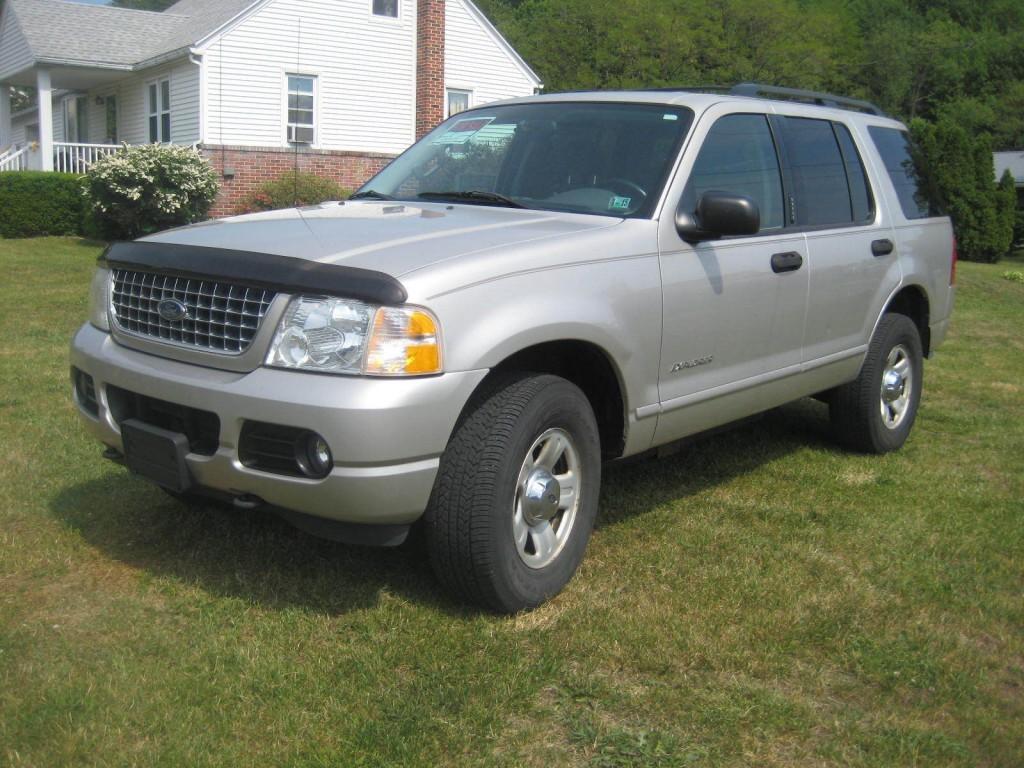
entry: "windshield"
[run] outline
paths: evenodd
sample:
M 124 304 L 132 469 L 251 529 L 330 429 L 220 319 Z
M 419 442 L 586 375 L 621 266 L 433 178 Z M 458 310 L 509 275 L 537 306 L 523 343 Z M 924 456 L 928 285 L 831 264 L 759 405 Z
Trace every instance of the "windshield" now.
M 694 113 L 683 106 L 619 103 L 534 103 L 470 110 L 448 119 L 359 189 L 354 197 L 443 202 L 530 208 L 621 217 L 646 217 L 656 204 Z

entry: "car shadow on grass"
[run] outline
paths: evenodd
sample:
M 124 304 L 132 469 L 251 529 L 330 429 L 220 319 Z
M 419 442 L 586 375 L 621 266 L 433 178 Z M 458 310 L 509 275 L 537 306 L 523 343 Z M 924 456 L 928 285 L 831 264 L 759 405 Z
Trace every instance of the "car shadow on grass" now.
M 378 605 L 382 599 L 394 599 L 432 608 L 455 617 L 473 617 L 477 612 L 452 601 L 433 578 L 423 545 L 416 542 L 394 549 L 356 547 L 323 540 L 297 530 L 269 511 L 242 511 L 204 504 L 185 505 L 112 464 L 102 477 L 61 490 L 50 505 L 54 515 L 104 555 L 154 577 L 169 578 L 216 595 L 240 599 L 271 609 L 302 608 L 331 616 Z M 758 420 L 716 435 L 703 437 L 677 455 L 661 459 L 649 457 L 606 467 L 598 521 L 599 527 L 624 524 L 668 502 L 687 498 L 801 448 L 826 446 L 827 419 L 820 404 L 805 400 L 773 411 Z

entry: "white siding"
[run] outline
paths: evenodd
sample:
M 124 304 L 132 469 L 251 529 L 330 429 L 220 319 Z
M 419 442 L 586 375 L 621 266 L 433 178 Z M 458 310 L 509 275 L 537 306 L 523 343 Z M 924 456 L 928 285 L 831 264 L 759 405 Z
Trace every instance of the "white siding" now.
M 12 75 L 29 67 L 33 64 L 33 57 L 26 41 L 14 17 L 14 12 L 9 9 L 2 13 L 3 20 L 0 29 L 0 82 L 6 77 Z
M 39 122 L 37 112 L 33 112 L 13 117 L 11 127 L 11 144 L 22 148 L 26 143 L 26 126 Z
M 174 144 L 190 145 L 200 141 L 199 128 L 200 123 L 199 112 L 199 68 L 187 59 L 136 73 L 114 84 L 93 90 L 88 93 L 89 143 L 103 143 L 105 139 L 105 105 L 96 105 L 96 97 L 117 96 L 119 141 L 131 144 L 143 144 L 149 141 L 148 122 L 147 83 L 166 78 L 170 78 L 171 106 L 171 139 Z
M 446 48 L 445 71 L 446 88 L 472 91 L 470 106 L 477 106 L 493 101 L 532 94 L 536 84 L 495 35 L 476 15 L 464 0 L 446 0 Z
M 317 76 L 317 148 L 392 153 L 401 152 L 414 138 L 416 0 L 401 0 L 398 20 L 373 17 L 370 0 L 273 0 L 205 48 L 204 57 L 207 96 L 206 143 L 216 144 L 287 147 L 285 132 L 285 75 L 295 72 Z

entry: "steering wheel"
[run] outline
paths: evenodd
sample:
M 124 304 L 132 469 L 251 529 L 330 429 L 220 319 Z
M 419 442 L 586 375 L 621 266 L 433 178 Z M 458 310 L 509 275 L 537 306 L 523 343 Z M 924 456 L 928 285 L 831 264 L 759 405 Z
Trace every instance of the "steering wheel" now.
M 637 206 L 629 206 L 632 207 L 637 207 L 645 201 L 647 197 L 646 191 L 636 183 L 627 179 L 619 177 L 611 177 L 595 181 L 595 186 L 606 187 L 617 193 L 625 189 L 633 193 L 640 198 Z

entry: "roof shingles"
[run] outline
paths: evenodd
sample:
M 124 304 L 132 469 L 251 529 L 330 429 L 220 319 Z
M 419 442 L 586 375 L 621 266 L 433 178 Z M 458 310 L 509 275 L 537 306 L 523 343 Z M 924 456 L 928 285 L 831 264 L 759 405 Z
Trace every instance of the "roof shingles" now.
M 122 68 L 130 68 L 192 46 L 253 4 L 255 0 L 182 0 L 162 13 L 74 3 L 63 0 L 6 0 L 36 60 Z

